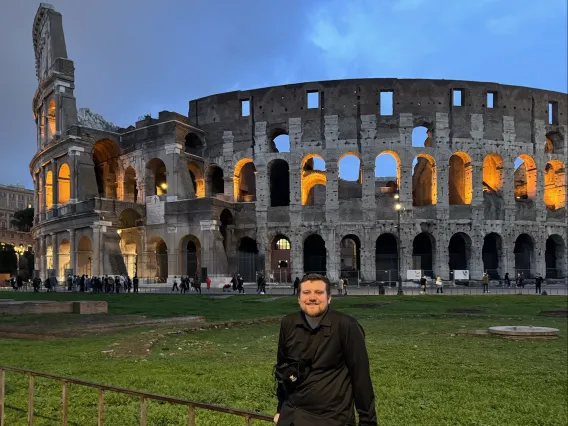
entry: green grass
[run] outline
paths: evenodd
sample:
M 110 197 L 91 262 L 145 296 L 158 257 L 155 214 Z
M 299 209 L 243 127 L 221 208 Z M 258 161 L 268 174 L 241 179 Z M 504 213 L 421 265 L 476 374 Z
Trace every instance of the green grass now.
M 409 426 L 418 425 L 566 425 L 568 421 L 567 405 L 568 379 L 567 319 L 540 316 L 540 311 L 567 309 L 567 297 L 505 296 L 430 296 L 419 297 L 379 297 L 359 296 L 333 299 L 332 305 L 357 317 L 365 327 L 380 424 Z M 220 328 L 184 334 L 167 334 L 157 328 L 146 328 L 88 337 L 50 341 L 0 340 L 0 363 L 124 387 L 272 414 L 276 404 L 271 373 L 275 358 L 278 324 L 257 324 L 226 329 Z M 109 314 L 142 314 L 153 317 L 202 314 L 209 321 L 254 318 L 286 314 L 298 308 L 293 297 L 285 297 L 264 303 L 259 295 L 214 300 L 206 296 L 154 295 L 89 296 L 93 298 L 109 300 Z M 485 328 L 491 325 L 522 325 L 554 326 L 561 330 L 561 339 L 541 341 L 511 340 L 461 335 L 460 331 Z M 49 381 L 38 379 L 36 386 L 36 425 L 58 424 L 61 390 Z M 23 376 L 7 372 L 6 425 L 27 425 L 25 418 L 27 383 Z M 96 425 L 97 392 L 70 386 L 70 425 Z M 105 399 L 105 425 L 137 425 L 139 401 L 124 396 L 108 394 Z M 170 426 L 187 424 L 182 409 L 155 403 L 150 405 L 148 424 Z M 118 347 L 135 346 L 159 335 L 160 339 L 146 359 L 139 356 L 112 357 L 102 351 Z M 197 425 L 243 425 L 240 419 L 198 411 Z M 63 294 L 26 294 L 8 293 L 1 298 L 69 300 L 78 296 Z M 477 309 L 477 314 L 456 314 L 453 309 Z M 0 322 L 17 326 L 13 318 L 0 317 Z M 55 317 L 73 322 L 74 315 L 70 314 Z M 375 306 L 356 306 L 370 303 L 380 304 Z

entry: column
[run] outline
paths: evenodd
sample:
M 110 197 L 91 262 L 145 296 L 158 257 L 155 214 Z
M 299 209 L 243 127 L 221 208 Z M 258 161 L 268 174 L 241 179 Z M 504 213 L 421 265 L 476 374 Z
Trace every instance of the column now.
M 304 274 L 303 259 L 303 242 L 299 236 L 292 235 L 290 236 L 291 248 L 290 256 L 291 264 L 291 276 L 293 282 L 297 276 L 301 278 Z
M 337 217 L 339 207 L 338 192 L 338 185 L 339 177 L 338 173 L 339 169 L 337 163 L 330 163 L 326 165 L 326 205 L 325 203 L 326 219 L 327 223 L 332 223 L 337 222 L 338 218 Z
M 187 199 L 189 194 L 187 192 L 186 188 L 191 188 L 193 193 L 193 187 L 191 183 L 188 167 L 186 162 L 181 160 L 180 154 L 183 148 L 182 144 L 175 143 L 171 144 L 165 145 L 166 157 L 165 162 L 167 173 L 167 183 L 168 187 L 167 192 L 167 201 L 174 201 L 180 199 Z
M 514 162 L 508 158 L 503 158 L 503 189 L 502 189 L 505 208 L 505 215 L 504 219 L 505 223 L 514 223 L 516 215 L 516 208 L 514 192 Z
M 376 212 L 375 183 L 375 167 L 371 164 L 371 160 L 367 159 L 362 167 L 363 184 L 362 187 L 362 204 L 364 219 L 365 222 L 376 223 Z
M 40 250 L 39 254 L 40 258 L 40 276 L 44 281 L 47 277 L 47 255 L 46 250 L 47 246 L 46 241 L 46 237 L 44 236 L 40 236 Z
M 361 264 L 361 281 L 375 281 L 376 277 L 376 260 L 375 256 L 376 250 L 375 240 L 373 240 L 373 226 L 366 226 L 364 229 L 364 234 L 360 236 L 361 240 L 361 250 L 360 254 Z
M 331 282 L 336 282 L 339 278 L 339 272 L 340 267 L 339 262 L 339 242 L 336 242 L 336 233 L 334 228 L 330 228 L 327 232 L 322 232 L 326 245 L 327 256 L 326 261 L 327 276 Z
M 91 227 L 93 231 L 93 250 L 91 263 L 92 269 L 92 276 L 100 276 L 103 272 L 101 266 L 102 255 L 101 254 L 102 245 L 101 242 L 101 231 L 99 225 L 92 225 Z
M 400 164 L 400 182 L 398 182 L 399 188 L 399 197 L 400 202 L 406 210 L 411 210 L 413 205 L 412 190 L 412 186 L 413 182 L 412 177 L 412 165 L 404 164 Z
M 52 233 L 50 234 L 51 238 L 51 242 L 53 255 L 52 265 L 53 263 L 53 268 L 55 271 L 55 275 L 60 283 L 62 278 L 59 275 L 59 248 L 58 241 L 56 235 L 56 233 Z
M 44 220 L 46 216 L 46 172 L 45 167 L 42 167 L 40 171 L 41 181 L 42 186 L 43 184 L 43 188 L 41 189 L 40 200 L 40 220 Z
M 57 158 L 56 160 L 55 158 L 51 160 L 51 168 L 53 177 L 52 186 L 52 192 L 53 196 L 52 201 L 52 209 L 56 210 L 58 206 L 58 165 Z
M 438 233 L 436 241 L 436 248 L 433 254 L 435 255 L 435 261 L 433 265 L 435 277 L 440 276 L 444 280 L 450 280 L 449 265 L 449 239 L 445 237 Z
M 435 200 L 436 206 L 436 216 L 438 220 L 449 220 L 449 158 L 446 156 L 442 156 L 441 158 L 437 158 L 435 166 L 432 171 L 432 179 L 435 184 L 435 188 L 433 188 L 432 199 Z
M 73 229 L 68 229 L 69 234 L 70 252 L 70 267 L 72 270 L 74 275 L 78 273 L 77 268 L 77 260 L 76 262 L 77 256 L 75 238 L 75 230 Z

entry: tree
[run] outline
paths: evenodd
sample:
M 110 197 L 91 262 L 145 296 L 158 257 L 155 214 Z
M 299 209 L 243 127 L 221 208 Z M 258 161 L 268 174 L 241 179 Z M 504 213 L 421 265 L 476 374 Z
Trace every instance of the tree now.
M 18 231 L 29 232 L 33 226 L 34 216 L 34 208 L 26 208 L 26 209 L 15 212 L 13 217 L 11 221 L 12 225 L 14 225 Z

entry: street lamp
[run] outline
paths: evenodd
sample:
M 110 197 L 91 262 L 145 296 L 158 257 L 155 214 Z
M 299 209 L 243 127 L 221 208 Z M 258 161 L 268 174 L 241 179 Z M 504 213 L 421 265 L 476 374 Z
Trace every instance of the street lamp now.
M 20 246 L 14 246 L 14 249 L 17 255 L 17 267 L 16 276 L 19 276 L 20 264 L 20 255 L 22 255 L 25 251 L 23 244 L 18 245 Z
M 401 263 L 401 213 L 402 207 L 401 202 L 397 201 L 394 207 L 397 212 L 397 227 L 398 249 L 398 254 L 397 258 L 398 262 L 398 286 L 397 295 L 404 295 L 402 287 Z M 394 194 L 394 199 L 397 200 L 400 198 L 398 193 Z

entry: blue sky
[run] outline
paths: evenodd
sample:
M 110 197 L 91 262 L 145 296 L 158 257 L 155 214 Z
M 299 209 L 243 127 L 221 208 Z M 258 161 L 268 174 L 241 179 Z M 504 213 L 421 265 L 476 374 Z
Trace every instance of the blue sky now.
M 567 21 L 566 0 L 477 0 L 468 2 L 460 0 L 272 0 L 210 1 L 165 0 L 159 3 L 147 0 L 95 1 L 51 0 L 56 9 L 62 13 L 69 57 L 76 62 L 76 100 L 79 107 L 88 107 L 121 126 L 132 124 L 142 115 L 166 109 L 186 113 L 190 99 L 220 92 L 315 80 L 370 77 L 435 78 L 489 81 L 567 92 Z M 31 188 L 28 164 L 36 149 L 36 135 L 31 108 L 31 100 L 37 85 L 30 28 L 39 2 L 27 0 L 4 0 L 0 21 L 0 56 L 3 60 L 0 84 L 0 142 L 5 163 L 0 170 L 0 183 L 22 183 Z M 394 171 L 392 160 L 380 168 Z

